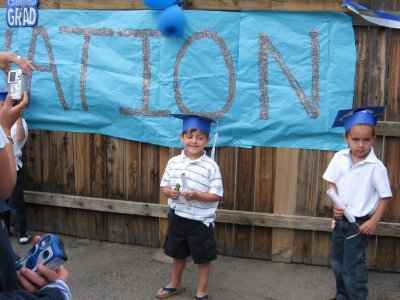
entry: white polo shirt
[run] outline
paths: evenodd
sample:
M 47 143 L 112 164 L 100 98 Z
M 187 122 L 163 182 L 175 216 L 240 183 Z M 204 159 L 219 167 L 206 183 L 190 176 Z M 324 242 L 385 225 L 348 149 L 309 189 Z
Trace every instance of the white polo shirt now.
M 392 197 L 392 194 L 386 168 L 380 160 L 376 156 L 372 148 L 365 160 L 353 165 L 349 147 L 336 153 L 333 158 L 323 176 L 324 179 L 335 184 L 338 190 L 339 197 L 352 215 L 356 217 L 362 217 L 367 215 L 371 215 L 376 211 L 380 198 Z
M 167 165 L 160 184 L 161 187 L 171 187 L 173 190 L 178 182 L 181 186 L 180 191 L 183 192 L 181 176 L 184 172 L 187 184 L 187 189 L 195 191 L 214 194 L 223 197 L 223 185 L 219 167 L 215 161 L 208 157 L 205 153 L 199 158 L 195 160 L 191 160 L 183 153 L 170 159 Z M 187 202 L 182 195 L 175 201 L 168 197 L 168 204 L 171 209 L 175 209 L 175 214 L 185 218 L 201 221 L 208 226 L 214 223 L 216 212 L 219 202 L 208 202 L 195 200 L 189 201 L 190 206 L 187 206 Z

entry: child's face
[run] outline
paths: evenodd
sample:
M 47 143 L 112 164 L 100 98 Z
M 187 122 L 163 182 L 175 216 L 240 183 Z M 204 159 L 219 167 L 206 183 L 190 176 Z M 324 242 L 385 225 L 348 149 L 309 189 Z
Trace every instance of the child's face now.
M 351 152 L 353 160 L 355 160 L 358 162 L 366 158 L 369 153 L 372 146 L 374 142 L 374 133 L 372 125 L 362 124 L 357 124 L 350 128 L 350 129 L 345 136 L 346 143 L 349 145 Z
M 202 131 L 196 130 L 191 132 L 187 131 L 184 133 L 180 135 L 180 137 L 182 144 L 183 144 L 185 153 L 188 158 L 194 160 L 199 158 L 203 155 L 203 151 L 205 147 L 209 142 L 211 138 L 207 137 Z

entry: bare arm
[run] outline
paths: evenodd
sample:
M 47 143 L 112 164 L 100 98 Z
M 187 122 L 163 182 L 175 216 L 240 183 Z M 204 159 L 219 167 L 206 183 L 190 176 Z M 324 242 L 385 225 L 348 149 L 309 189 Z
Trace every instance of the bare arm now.
M 192 191 L 188 191 L 183 193 L 185 199 L 189 201 L 192 200 L 197 200 L 207 202 L 215 202 L 219 201 L 221 197 L 215 194 L 209 193 L 200 192 Z
M 344 209 L 340 208 L 333 204 L 333 213 L 334 215 L 337 219 L 341 219 L 343 217 L 344 213 Z M 337 194 L 337 188 L 335 184 L 331 182 L 328 182 L 328 189 L 333 188 L 336 192 Z M 340 195 L 339 196 L 340 198 Z
M 22 117 L 20 117 L 16 122 L 16 130 L 15 141 L 20 142 L 24 140 L 25 138 L 25 131 L 22 120 Z
M 3 149 L 0 149 L 0 166 L 2 171 L 0 173 L 0 195 L 4 198 L 8 198 L 11 192 L 14 187 L 16 180 L 16 168 L 13 147 L 12 143 L 7 143 Z M 27 106 L 28 102 L 28 96 L 26 92 L 24 92 L 24 96 L 22 101 L 17 105 L 12 108 L 12 100 L 10 95 L 7 96 L 6 100 L 0 110 L 0 125 L 6 136 L 10 136 L 10 131 L 11 127 L 21 115 L 23 110 Z

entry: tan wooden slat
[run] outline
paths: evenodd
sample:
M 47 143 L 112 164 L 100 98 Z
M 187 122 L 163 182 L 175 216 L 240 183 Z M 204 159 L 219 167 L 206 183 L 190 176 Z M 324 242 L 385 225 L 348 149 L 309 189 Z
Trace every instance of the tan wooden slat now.
M 26 189 L 36 189 L 40 186 L 43 181 L 42 165 L 43 165 L 41 160 L 42 158 L 40 154 L 41 152 L 42 141 L 41 140 L 41 132 L 37 130 L 31 130 L 27 129 L 29 130 L 29 136 L 25 145 L 23 149 L 23 153 L 22 157 L 23 161 L 24 187 Z
M 74 167 L 75 189 L 75 193 L 81 195 L 91 195 L 91 173 L 90 173 L 92 161 L 91 160 L 92 155 L 90 151 L 91 147 L 89 138 L 89 135 L 85 133 L 73 133 L 74 155 Z
M 107 187 L 106 183 L 107 179 L 107 159 L 106 161 L 107 153 L 107 137 L 100 134 L 94 134 L 90 136 L 92 140 L 91 144 L 92 148 L 92 152 L 90 157 L 91 159 L 91 169 L 90 173 L 91 183 L 91 196 L 96 197 L 103 197 L 106 193 Z
M 120 200 L 58 194 L 30 191 L 25 191 L 26 203 L 41 205 L 79 209 L 122 214 L 129 214 L 152 217 L 165 218 L 168 211 L 168 207 L 162 204 L 158 204 L 138 202 L 132 202 Z M 217 217 L 217 222 L 224 223 L 247 225 L 251 225 L 264 227 L 298 229 L 302 230 L 331 231 L 330 226 L 330 218 L 326 218 L 302 216 L 283 214 L 277 214 L 226 210 L 221 208 Z M 400 223 L 381 222 L 377 229 L 376 234 L 380 236 L 385 236 L 400 237 Z
M 160 177 L 160 181 L 162 177 L 169 159 L 170 159 L 169 150 L 168 148 L 164 147 L 160 147 L 159 154 Z M 163 246 L 165 241 L 165 237 L 167 232 L 168 226 L 168 220 L 164 219 L 160 219 L 159 222 L 159 243 L 162 248 Z M 161 188 L 159 188 L 159 192 L 160 196 L 159 195 L 160 202 L 158 203 L 166 205 L 168 201 L 168 198 L 162 193 Z
M 253 167 L 253 151 L 250 149 L 238 149 L 237 173 L 237 183 L 235 184 L 236 188 L 236 197 L 235 210 L 252 211 L 254 210 L 254 196 L 252 192 L 253 186 L 253 176 L 254 172 Z M 233 255 L 236 256 L 246 257 L 251 255 L 254 236 L 253 235 L 253 228 L 247 226 L 235 225 L 234 244 Z M 246 243 L 242 242 L 247 239 Z
M 297 149 L 278 148 L 277 151 L 276 166 L 275 183 L 274 206 L 274 214 L 294 214 L 296 209 L 297 179 L 298 174 L 297 169 L 299 150 Z M 272 250 L 271 259 L 274 261 L 287 262 L 291 261 L 293 247 L 293 238 L 294 232 L 292 229 L 286 230 L 288 229 L 275 228 L 272 232 Z
M 310 1 L 304 0 L 285 0 L 281 1 L 265 0 L 193 0 L 187 0 L 186 8 L 187 7 L 191 9 L 212 10 L 228 10 L 232 11 L 249 10 L 268 10 L 291 11 L 332 11 L 337 12 L 346 10 L 341 5 L 341 1 L 337 0 L 325 0 L 327 1 L 319 0 Z

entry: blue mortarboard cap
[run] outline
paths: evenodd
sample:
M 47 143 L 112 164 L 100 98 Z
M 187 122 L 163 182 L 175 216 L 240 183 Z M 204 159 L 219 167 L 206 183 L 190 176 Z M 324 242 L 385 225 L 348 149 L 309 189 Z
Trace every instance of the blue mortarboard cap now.
M 0 89 L 0 101 L 5 101 L 6 98 L 8 93 L 8 90 L 4 89 Z
M 376 126 L 378 118 L 383 114 L 384 110 L 384 106 L 378 106 L 376 107 L 364 107 L 351 109 L 341 110 L 338 112 L 335 120 L 332 127 L 339 127 L 343 126 L 346 132 L 353 126 L 357 124 L 368 124 L 372 126 Z
M 210 132 L 211 123 L 216 122 L 216 121 L 210 118 L 202 116 L 187 114 L 171 114 L 172 117 L 178 118 L 183 120 L 183 127 L 182 132 L 186 131 L 188 129 L 195 129 L 202 130 L 206 132 Z

